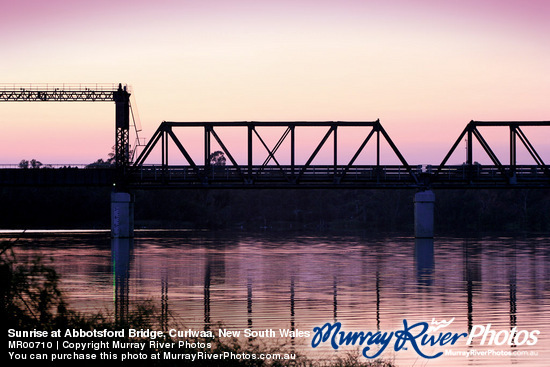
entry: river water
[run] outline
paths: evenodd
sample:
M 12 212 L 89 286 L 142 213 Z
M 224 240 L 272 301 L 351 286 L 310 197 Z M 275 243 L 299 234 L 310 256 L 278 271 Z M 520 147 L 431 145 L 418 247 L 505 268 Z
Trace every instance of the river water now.
M 61 276 L 63 289 L 71 307 L 82 312 L 107 312 L 123 318 L 137 301 L 152 300 L 167 318 L 167 322 L 196 330 L 222 327 L 233 330 L 284 329 L 310 331 L 310 337 L 298 337 L 287 340 L 271 339 L 273 343 L 284 343 L 312 357 L 329 358 L 335 353 L 326 342 L 313 350 L 311 343 L 314 327 L 339 321 L 344 331 L 395 331 L 404 329 L 404 319 L 409 325 L 420 322 L 428 323 L 454 320 L 450 325 L 436 332 L 466 333 L 490 328 L 501 340 L 488 345 L 490 334 L 481 346 L 481 335 L 467 345 L 464 337 L 452 345 L 422 346 L 423 354 L 448 353 L 434 359 L 424 359 L 410 346 L 395 352 L 393 341 L 379 357 L 396 362 L 396 366 L 549 366 L 550 357 L 550 237 L 540 236 L 481 237 L 473 238 L 441 237 L 434 240 L 422 240 L 391 234 L 384 236 L 352 235 L 225 233 L 198 231 L 138 231 L 135 240 L 111 240 L 106 232 L 49 232 L 24 234 L 14 249 L 19 260 L 26 261 L 38 255 L 50 259 Z M 503 342 L 513 328 L 520 336 L 516 343 Z M 526 336 L 537 329 L 536 344 Z M 471 351 L 469 356 L 458 355 Z M 346 351 L 359 349 L 348 347 Z

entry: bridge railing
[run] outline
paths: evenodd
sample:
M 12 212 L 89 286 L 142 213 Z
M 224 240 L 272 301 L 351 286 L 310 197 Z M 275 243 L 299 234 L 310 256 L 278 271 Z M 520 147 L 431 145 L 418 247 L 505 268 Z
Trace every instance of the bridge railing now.
M 90 90 L 99 91 L 116 91 L 119 85 L 115 83 L 0 83 L 0 91 L 61 91 L 86 91 Z
M 519 181 L 529 181 L 544 180 L 546 181 L 550 179 L 550 172 L 548 167 L 537 165 L 515 165 L 517 166 L 505 165 L 500 166 L 492 165 L 478 165 L 480 164 L 468 165 L 464 164 L 455 166 L 447 166 L 443 167 L 437 172 L 434 170 L 432 178 L 435 182 L 480 181 L 489 181 L 508 180 L 513 179 Z
M 229 165 L 191 166 L 144 165 L 132 168 L 125 173 L 125 182 L 134 187 L 159 187 L 166 186 L 179 187 L 216 186 L 239 187 L 248 186 L 281 187 L 304 186 L 327 187 L 414 188 L 422 187 L 445 188 L 523 187 L 550 187 L 550 172 L 548 166 L 532 165 L 506 166 L 477 165 L 464 165 L 446 166 L 437 170 L 432 166 L 414 166 L 411 173 L 406 166 L 390 165 L 371 165 L 351 166 L 317 165 L 303 166 L 277 165 L 233 166 Z M 116 170 L 112 165 L 92 164 L 86 165 L 62 164 L 23 168 L 18 165 L 0 165 L 0 185 L 8 186 L 27 185 L 82 185 L 87 184 L 112 185 Z
M 343 182 L 378 181 L 382 182 L 393 181 L 399 181 L 408 182 L 412 181 L 410 174 L 405 166 L 355 166 L 351 167 L 330 165 L 300 166 L 280 165 L 258 166 L 198 166 L 194 167 L 188 166 L 143 165 L 133 169 L 130 174 L 133 181 L 150 182 L 162 181 L 175 182 L 190 182 L 194 181 L 209 182 L 239 182 L 254 183 L 271 182 L 275 183 L 324 182 Z
M 83 169 L 88 168 L 97 168 L 95 167 L 103 168 L 108 168 L 109 164 L 101 166 L 95 163 L 89 164 L 75 164 L 71 163 L 65 164 L 45 164 L 39 163 L 41 164 L 35 168 L 44 169 L 52 169 L 75 168 Z M 36 169 L 31 167 L 23 167 L 21 163 L 17 164 L 0 164 L 0 169 Z
M 412 176 L 421 177 L 421 184 L 432 185 L 436 187 L 444 187 L 450 184 L 454 187 L 485 186 L 495 185 L 500 186 L 507 186 L 515 184 L 550 184 L 550 175 L 546 166 L 505 166 L 465 165 L 447 166 L 438 171 L 431 166 L 414 166 L 412 172 L 408 171 L 406 167 L 395 165 L 365 165 L 352 167 L 328 165 L 302 166 L 278 166 L 274 165 L 262 166 L 178 166 L 144 165 L 130 171 L 130 180 L 138 185 L 159 184 L 189 185 L 198 184 L 269 184 L 285 186 L 285 184 L 342 185 L 359 186 L 363 185 L 384 187 L 384 185 L 410 187 L 418 185 Z

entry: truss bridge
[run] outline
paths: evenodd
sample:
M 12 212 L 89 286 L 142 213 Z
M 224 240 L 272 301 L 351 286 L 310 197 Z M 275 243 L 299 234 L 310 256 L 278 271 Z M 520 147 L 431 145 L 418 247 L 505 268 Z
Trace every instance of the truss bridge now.
M 412 165 L 408 163 L 379 121 L 369 122 L 345 122 L 341 121 L 321 122 L 163 122 L 128 171 L 128 184 L 133 187 L 198 188 L 285 188 L 307 187 L 312 188 L 447 188 L 507 188 L 548 187 L 550 183 L 550 171 L 521 128 L 525 126 L 550 126 L 550 122 L 491 122 L 471 121 L 460 135 L 441 163 L 432 165 Z M 510 164 L 503 164 L 497 157 L 479 130 L 479 127 L 507 128 L 510 132 Z M 314 148 L 301 165 L 296 163 L 296 152 L 304 149 L 296 141 L 296 133 L 312 127 L 323 130 L 324 135 L 317 140 L 310 139 L 309 143 L 315 142 Z M 344 129 L 356 129 L 360 142 L 344 165 L 339 159 L 338 147 L 347 142 L 339 141 L 338 131 Z M 228 127 L 236 129 L 246 143 L 237 148 L 246 151 L 246 161 L 242 163 L 237 160 L 225 141 L 217 131 Z M 201 147 L 205 152 L 194 156 L 178 136 L 184 135 L 191 129 L 198 129 L 201 133 L 195 137 L 204 142 Z M 447 165 L 449 158 L 456 151 L 459 144 L 466 137 L 467 143 L 466 155 L 462 165 Z M 533 159 L 534 165 L 517 165 L 517 143 L 523 144 Z M 260 129 L 279 127 L 282 134 L 276 143 L 269 147 Z M 492 164 L 482 165 L 474 161 L 473 146 L 477 141 L 491 160 Z M 318 154 L 330 142 L 332 151 L 330 164 L 312 164 Z M 389 146 L 389 152 L 399 164 L 383 164 L 381 157 L 381 144 Z M 361 163 L 359 159 L 368 145 L 372 145 L 370 164 Z M 220 163 L 213 160 L 212 141 L 220 148 L 217 152 L 224 161 Z M 256 146 L 260 146 L 261 164 L 255 163 Z M 157 156 L 157 164 L 147 164 L 154 152 Z M 281 147 L 287 141 L 287 152 L 281 152 Z M 183 162 L 171 163 L 176 157 L 182 158 Z M 287 164 L 280 163 L 283 154 Z
M 408 162 L 379 120 L 362 122 L 342 121 L 320 121 L 261 122 L 253 121 L 219 122 L 162 122 L 138 155 L 131 155 L 139 146 L 130 147 L 130 119 L 134 121 L 136 136 L 140 129 L 135 120 L 131 102 L 131 90 L 121 84 L 70 84 L 52 85 L 48 84 L 16 85 L 0 85 L 0 102 L 115 102 L 115 164 L 106 166 L 62 167 L 45 166 L 38 169 L 0 168 L 0 186 L 110 186 L 114 188 L 112 200 L 114 213 L 126 212 L 122 217 L 113 214 L 113 236 L 118 237 L 133 236 L 133 214 L 133 190 L 162 189 L 215 189 L 220 188 L 243 189 L 275 188 L 386 189 L 413 189 L 417 191 L 415 198 L 416 237 L 430 237 L 433 230 L 433 204 L 435 200 L 432 189 L 491 189 L 550 188 L 550 169 L 526 133 L 526 129 L 550 127 L 550 121 L 470 121 L 463 130 L 440 163 L 418 165 Z M 509 159 L 501 160 L 480 129 L 506 129 Z M 449 165 L 450 156 L 459 154 L 458 147 L 466 140 L 465 155 L 460 165 Z M 490 164 L 479 164 L 474 157 L 474 144 L 489 158 Z M 518 162 L 518 147 L 528 153 L 528 162 Z M 357 144 L 353 145 L 343 136 L 346 131 L 349 139 L 350 132 Z M 310 134 L 312 129 L 321 134 Z

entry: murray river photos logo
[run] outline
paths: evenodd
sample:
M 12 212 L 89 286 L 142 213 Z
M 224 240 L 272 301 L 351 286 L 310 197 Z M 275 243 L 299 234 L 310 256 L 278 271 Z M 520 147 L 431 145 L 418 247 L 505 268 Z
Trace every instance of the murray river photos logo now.
M 477 345 L 513 345 L 517 346 L 526 345 L 535 345 L 538 340 L 539 330 L 519 330 L 515 327 L 509 330 L 493 330 L 490 324 L 473 326 L 469 333 L 461 333 L 445 332 L 440 330 L 449 326 L 454 320 L 454 318 L 448 321 L 444 320 L 438 322 L 433 318 L 431 324 L 422 321 L 411 325 L 405 318 L 403 322 L 403 329 L 389 332 L 355 331 L 344 331 L 340 322 L 327 323 L 320 327 L 314 327 L 313 332 L 312 347 L 316 348 L 323 343 L 328 343 L 335 350 L 344 345 L 363 346 L 362 355 L 367 358 L 375 358 L 381 355 L 388 346 L 393 345 L 393 349 L 397 352 L 410 347 L 419 355 L 424 358 L 431 359 L 439 357 L 443 354 L 443 350 L 432 355 L 423 354 L 422 348 L 426 346 L 430 347 L 455 345 L 459 341 L 471 346 L 473 342 Z M 377 347 L 375 351 L 371 351 L 373 347 Z

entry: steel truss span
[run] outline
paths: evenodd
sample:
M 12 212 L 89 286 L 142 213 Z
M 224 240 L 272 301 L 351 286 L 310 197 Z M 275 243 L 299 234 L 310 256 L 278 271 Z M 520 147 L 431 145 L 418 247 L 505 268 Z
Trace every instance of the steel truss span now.
M 493 122 L 471 121 L 464 130 L 439 165 L 409 165 L 378 120 L 370 122 L 347 122 L 343 121 L 309 122 L 164 122 L 159 127 L 129 171 L 130 186 L 142 188 L 198 188 L 202 187 L 239 188 L 405 188 L 432 189 L 471 188 L 479 189 L 508 188 L 550 188 L 550 170 L 521 128 L 525 126 L 550 126 L 550 121 L 529 121 Z M 338 127 L 370 127 L 362 138 L 362 142 L 349 162 L 343 165 L 338 163 L 337 151 L 338 141 Z M 510 132 L 510 163 L 505 165 L 500 161 L 477 127 L 507 127 Z M 225 127 L 246 127 L 247 151 L 248 160 L 246 164 L 239 164 L 216 130 Z M 325 134 L 318 142 L 305 164 L 295 165 L 296 150 L 300 149 L 295 140 L 295 131 L 305 127 L 325 128 Z M 178 133 L 184 134 L 190 128 L 201 128 L 204 142 L 204 153 L 202 157 L 193 157 L 178 137 Z M 333 163 L 328 165 L 315 165 L 311 163 L 328 140 L 333 140 L 334 154 Z M 273 148 L 267 145 L 260 132 L 259 127 L 283 127 L 284 131 Z M 357 158 L 369 142 L 375 145 L 376 165 L 357 165 Z M 381 140 L 388 144 L 402 165 L 387 165 L 381 163 L 380 148 Z M 448 160 L 465 137 L 467 137 L 466 156 L 462 165 L 447 165 Z M 226 158 L 227 164 L 221 165 L 210 164 L 211 141 L 216 141 Z M 517 165 L 516 145 L 518 141 L 523 144 L 533 159 L 533 165 Z M 476 141 L 491 160 L 492 165 L 482 165 L 474 161 L 473 147 Z M 290 164 L 280 164 L 277 153 L 283 142 L 290 140 Z M 263 165 L 253 164 L 252 154 L 254 145 L 259 143 L 266 155 Z M 161 164 L 146 164 L 156 146 L 161 153 Z M 185 157 L 186 165 L 170 165 L 175 154 Z M 168 149 L 169 143 L 176 147 L 175 153 Z M 197 164 L 198 160 L 205 164 Z
M 479 187 L 489 186 L 519 188 L 525 187 L 540 188 L 550 188 L 550 170 L 521 127 L 550 127 L 550 121 L 475 121 L 471 120 L 467 125 L 444 158 L 430 176 L 430 183 L 436 187 L 441 186 L 464 186 Z M 493 129 L 504 128 L 508 130 L 509 136 L 509 157 L 508 164 L 503 164 L 480 131 L 480 127 Z M 449 159 L 456 151 L 462 139 L 466 139 L 466 152 L 463 165 L 458 167 L 446 165 Z M 517 165 L 517 150 L 518 142 L 522 144 L 532 159 L 533 165 Z M 491 161 L 493 165 L 482 165 L 475 161 L 474 152 L 474 146 L 476 142 Z
M 129 171 L 130 175 L 129 181 L 134 185 L 143 187 L 165 185 L 169 186 L 250 187 L 320 187 L 357 186 L 366 183 L 385 183 L 392 186 L 412 186 L 418 184 L 417 176 L 382 126 L 379 120 L 368 122 L 347 122 L 343 121 L 311 122 L 306 121 L 282 122 L 163 122 L 159 127 Z M 362 127 L 360 139 L 361 143 L 346 165 L 338 164 L 338 146 L 343 143 L 338 139 L 338 130 L 343 127 Z M 246 150 L 247 163 L 243 164 L 238 163 L 227 144 L 218 134 L 219 128 L 225 127 L 241 128 L 246 137 L 246 147 L 238 147 Z M 296 140 L 296 131 L 309 127 L 315 127 L 324 131 L 324 135 L 317 141 L 314 149 L 303 164 L 296 164 L 296 152 L 305 150 Z M 202 156 L 194 157 L 178 137 L 178 133 L 184 134 L 189 128 L 197 128 L 201 130 L 204 150 Z M 333 143 L 332 165 L 312 165 L 314 159 L 329 140 Z M 369 142 L 374 146 L 376 164 L 368 167 L 356 165 L 357 159 Z M 402 165 L 382 167 L 380 153 L 381 141 L 385 142 Z M 278 127 L 284 130 L 275 145 L 269 147 L 259 127 Z M 224 165 L 211 163 L 213 140 L 219 145 L 224 158 Z M 160 165 L 148 165 L 147 161 L 156 147 L 161 152 Z M 253 155 L 255 146 L 259 146 L 262 152 L 263 165 L 253 164 Z M 168 165 L 175 154 L 182 156 L 187 163 L 183 166 Z M 290 160 L 290 164 L 283 165 L 279 162 L 283 153 Z M 280 152 L 283 142 L 288 142 L 290 151 Z M 177 148 L 175 153 L 168 149 L 169 143 Z

